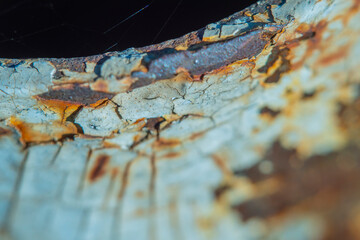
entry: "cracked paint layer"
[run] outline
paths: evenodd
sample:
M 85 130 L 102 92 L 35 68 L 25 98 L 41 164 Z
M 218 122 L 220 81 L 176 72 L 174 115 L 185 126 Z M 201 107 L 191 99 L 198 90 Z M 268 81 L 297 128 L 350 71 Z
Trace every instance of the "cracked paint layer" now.
M 0 59 L 0 239 L 77 239 L 173 239 L 175 235 L 182 239 L 323 239 L 360 239 L 360 194 L 357 189 L 360 141 L 360 78 L 358 57 L 360 53 L 360 5 L 358 0 L 309 1 L 291 0 L 272 0 L 259 2 L 220 21 L 176 39 L 145 47 L 87 57 L 64 59 Z

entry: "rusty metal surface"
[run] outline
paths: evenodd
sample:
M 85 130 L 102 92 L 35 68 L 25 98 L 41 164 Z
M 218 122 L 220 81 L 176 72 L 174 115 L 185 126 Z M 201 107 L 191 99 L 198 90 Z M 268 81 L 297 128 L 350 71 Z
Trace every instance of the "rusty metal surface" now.
M 0 239 L 9 240 L 57 239 L 61 240 L 120 239 L 315 239 L 360 239 L 360 156 L 360 59 L 360 4 L 359 0 L 287 1 L 274 0 L 260 2 L 225 19 L 182 37 L 152 46 L 90 57 L 66 59 L 0 59 Z

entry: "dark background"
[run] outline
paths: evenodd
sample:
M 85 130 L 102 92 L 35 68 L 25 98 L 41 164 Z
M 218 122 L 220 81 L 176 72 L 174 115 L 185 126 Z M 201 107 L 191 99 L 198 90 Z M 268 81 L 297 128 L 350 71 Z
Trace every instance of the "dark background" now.
M 132 47 L 139 47 L 161 42 L 173 38 L 179 37 L 187 33 L 203 27 L 209 23 L 217 21 L 245 8 L 257 1 L 243 0 L 228 0 L 214 1 L 188 0 L 176 1 L 170 0 L 166 1 L 148 0 L 109 1 L 103 0 L 96 1 L 68 0 L 57 1 L 53 0 L 0 0 L 0 58 L 57 57 L 68 57 L 85 56 L 103 53 L 109 51 L 120 51 Z M 144 9 L 116 27 L 111 28 L 143 8 Z

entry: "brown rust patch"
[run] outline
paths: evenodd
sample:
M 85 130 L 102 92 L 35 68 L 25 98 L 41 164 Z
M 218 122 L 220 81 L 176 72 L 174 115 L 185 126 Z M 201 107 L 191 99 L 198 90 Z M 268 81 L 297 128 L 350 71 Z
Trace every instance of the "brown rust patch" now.
M 114 94 L 96 91 L 92 91 L 90 88 L 78 85 L 79 84 L 67 84 L 69 85 L 64 85 L 54 88 L 48 92 L 38 95 L 33 97 L 38 100 L 40 104 L 44 105 L 48 109 L 57 113 L 60 117 L 63 122 L 82 107 L 88 107 L 95 108 L 101 106 L 105 106 L 108 101 L 108 99 L 113 98 Z
M 239 212 L 245 221 L 254 217 L 268 219 L 279 218 L 294 210 L 316 214 L 323 218 L 326 223 L 327 234 L 322 239 L 352 239 L 343 236 L 350 236 L 349 228 L 347 225 L 347 220 L 360 200 L 360 191 L 353 191 L 360 188 L 360 151 L 358 147 L 350 146 L 341 151 L 322 156 L 313 156 L 306 159 L 300 159 L 293 149 L 288 150 L 283 148 L 279 143 L 275 143 L 264 158 L 273 163 L 273 173 L 269 175 L 261 173 L 257 165 L 245 171 L 238 172 L 240 175 L 249 177 L 252 182 L 256 185 L 260 184 L 267 179 L 279 179 L 282 183 L 276 191 L 234 206 L 233 209 Z
M 104 101 L 113 98 L 114 94 L 105 92 L 95 91 L 92 90 L 88 87 L 77 84 L 71 84 L 67 85 L 62 85 L 58 87 L 55 87 L 49 91 L 45 93 L 35 96 L 36 99 L 44 101 L 49 100 L 68 103 L 74 105 L 79 105 L 87 107 L 96 107 L 103 103 Z
M 229 190 L 231 189 L 231 186 L 227 184 L 223 184 L 219 186 L 214 190 L 214 197 L 218 200 Z
M 160 125 L 160 123 L 164 122 L 166 120 L 162 117 L 158 117 L 154 118 L 147 118 L 146 123 L 144 127 L 148 128 L 150 130 L 158 130 Z
M 264 107 L 260 110 L 260 114 L 263 116 L 268 117 L 266 118 L 270 118 L 272 119 L 277 117 L 277 116 L 282 112 L 278 110 L 274 110 L 266 106 Z
M 56 69 L 58 71 L 65 69 L 74 72 L 85 72 L 86 70 L 86 63 L 97 63 L 101 61 L 101 60 L 110 56 L 113 56 L 117 54 L 116 52 L 110 52 L 108 53 L 86 57 L 66 58 L 55 58 L 45 59 L 52 63 L 52 64 Z
M 142 62 L 148 68 L 148 72 L 136 71 L 132 72 L 131 77 L 138 79 L 135 83 L 131 85 L 131 89 L 137 88 L 143 86 L 148 85 L 157 81 L 167 79 L 172 79 L 180 73 L 191 76 L 192 80 L 201 80 L 203 75 L 212 71 L 228 65 L 243 59 L 250 59 L 258 55 L 270 42 L 272 38 L 282 30 L 282 26 L 275 26 L 262 29 L 255 29 L 244 34 L 225 41 L 216 42 L 208 45 L 201 44 L 196 46 L 192 46 L 187 50 L 181 51 L 177 51 L 173 49 L 168 49 L 165 51 L 149 52 Z
M 351 141 L 360 148 L 360 96 L 358 96 L 356 100 L 352 103 L 348 105 L 341 105 L 339 112 L 339 117 L 340 127 L 345 131 L 346 131 L 348 136 L 350 140 Z M 357 87 L 360 89 L 360 86 Z
M 90 182 L 94 182 L 98 180 L 103 176 L 106 174 L 107 170 L 110 160 L 110 156 L 103 154 L 104 155 L 100 155 L 96 158 L 95 163 L 91 170 L 90 169 L 89 175 L 88 177 Z
M 301 99 L 306 100 L 314 98 L 318 92 L 318 90 L 314 89 L 316 90 L 305 92 L 303 93 Z
M 76 125 L 70 122 L 64 122 L 56 121 L 44 123 L 26 123 L 21 120 L 14 117 L 9 118 L 9 125 L 15 128 L 21 135 L 20 139 L 21 143 L 25 145 L 29 143 L 37 143 L 53 141 L 57 141 L 67 137 L 71 137 L 79 133 Z

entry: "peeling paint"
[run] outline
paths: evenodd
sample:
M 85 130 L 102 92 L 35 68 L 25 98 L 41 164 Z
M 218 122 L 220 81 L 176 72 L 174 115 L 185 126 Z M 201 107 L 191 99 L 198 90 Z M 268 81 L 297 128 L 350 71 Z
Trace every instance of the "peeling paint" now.
M 23 236 L 31 240 L 40 232 L 48 234 L 44 239 L 53 239 L 64 227 L 55 223 L 68 221 L 74 217 L 82 220 L 82 229 L 73 229 L 92 237 L 92 231 L 109 231 L 114 235 L 109 239 L 167 239 L 176 233 L 182 239 L 286 239 L 293 238 L 314 240 L 345 239 L 359 239 L 359 208 L 358 173 L 360 141 L 360 91 L 359 56 L 360 52 L 359 1 L 336 0 L 330 1 L 271 0 L 259 2 L 242 11 L 180 38 L 146 47 L 82 58 L 62 59 L 0 59 L 0 238 Z M 50 223 L 37 220 L 54 216 Z M 28 212 L 37 212 L 37 218 L 29 217 Z M 2 217 L 2 209 L 6 209 L 7 217 Z M 78 239 L 88 239 L 80 233 Z

